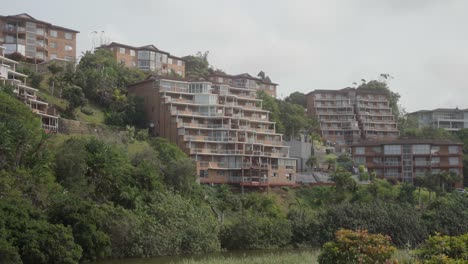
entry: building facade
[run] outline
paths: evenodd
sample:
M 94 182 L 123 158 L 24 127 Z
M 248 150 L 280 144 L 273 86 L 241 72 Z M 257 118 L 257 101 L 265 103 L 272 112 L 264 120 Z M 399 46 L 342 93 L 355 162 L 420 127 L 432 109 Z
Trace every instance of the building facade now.
M 176 144 L 190 156 L 196 162 L 198 175 L 201 183 L 217 183 L 239 184 L 243 186 L 295 185 L 296 160 L 289 157 L 289 147 L 283 144 L 282 134 L 275 133 L 275 123 L 269 120 L 269 112 L 262 109 L 262 101 L 256 98 L 256 90 L 250 87 L 248 79 L 230 84 L 215 83 L 204 81 L 189 81 L 159 76 L 153 76 L 142 82 L 128 86 L 128 93 L 145 98 L 145 108 L 152 134 L 163 137 Z
M 247 73 L 240 74 L 236 75 L 231 75 L 220 72 L 216 72 L 211 74 L 208 78 L 211 82 L 217 84 L 222 85 L 226 85 L 238 87 L 246 87 L 252 90 L 258 91 L 262 91 L 271 96 L 276 98 L 277 92 L 276 94 L 278 84 L 271 82 L 270 77 L 262 78 L 254 77 Z
M 41 118 L 43 129 L 48 133 L 54 133 L 58 131 L 58 117 L 55 112 L 55 109 L 51 108 L 47 103 L 40 100 L 37 95 L 38 90 L 34 88 L 27 86 L 27 75 L 16 72 L 16 68 L 17 62 L 4 57 L 3 51 L 6 49 L 0 45 L 0 82 L 5 85 L 6 84 L 13 86 L 13 91 L 17 98 L 29 106 L 31 110 Z
M 167 75 L 173 73 L 175 73 L 185 78 L 185 62 L 184 60 L 165 51 L 160 50 L 153 45 L 148 45 L 140 47 L 136 47 L 119 43 L 113 42 L 109 44 L 99 47 L 111 50 L 116 60 L 124 64 L 130 68 L 135 68 L 156 73 L 159 75 Z
M 438 174 L 444 172 L 450 172 L 462 176 L 463 172 L 462 149 L 462 143 L 446 140 L 426 139 L 428 140 L 414 139 L 397 139 L 399 140 L 376 141 L 366 141 L 352 145 L 352 156 L 356 165 L 363 165 L 368 169 L 369 173 L 375 173 L 379 178 L 394 179 L 404 182 L 408 182 L 413 183 L 415 177 L 423 177 L 429 174 Z
M 300 134 L 299 136 L 292 137 L 284 143 L 290 147 L 290 157 L 297 158 L 297 172 L 303 172 L 314 168 L 307 166 L 307 161 L 311 156 L 315 154 L 312 142 L 312 140 L 307 138 L 304 134 Z
M 468 128 L 468 109 L 460 109 L 456 108 L 452 109 L 446 108 L 440 108 L 432 110 L 422 110 L 407 114 L 407 117 L 413 119 L 417 122 L 418 128 L 430 127 L 435 128 L 442 128 L 448 131 L 452 132 L 457 131 L 464 128 Z
M 372 89 L 354 88 L 345 88 L 340 90 L 317 90 L 313 91 L 307 95 L 307 114 L 311 117 L 316 118 L 320 124 L 320 133 L 323 138 L 338 147 L 342 147 L 349 146 L 362 140 L 396 139 L 399 134 L 396 122 L 395 120 L 385 92 Z
M 22 14 L 7 16 L 0 16 L 0 45 L 5 46 L 4 55 L 18 53 L 24 56 L 34 62 L 40 62 L 52 59 L 61 59 L 71 61 L 76 61 L 76 37 L 79 32 L 75 30 L 55 25 L 48 22 L 38 20 L 27 14 Z

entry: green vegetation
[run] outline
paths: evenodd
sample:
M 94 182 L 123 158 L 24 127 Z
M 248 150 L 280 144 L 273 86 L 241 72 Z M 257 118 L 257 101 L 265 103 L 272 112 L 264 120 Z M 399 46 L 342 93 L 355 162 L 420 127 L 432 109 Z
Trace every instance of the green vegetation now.
M 342 229 L 336 232 L 335 238 L 333 241 L 325 243 L 318 258 L 319 264 L 337 264 L 360 263 L 366 264 L 383 263 L 390 260 L 393 254 L 396 250 L 396 248 L 392 246 L 390 237 L 377 234 L 370 234 L 366 231 L 354 231 Z
M 241 258 L 231 257 L 217 257 L 205 258 L 202 260 L 190 259 L 181 261 L 180 264 L 241 264 L 245 263 L 256 264 L 310 264 L 316 263 L 317 256 L 317 252 L 310 252 L 305 251 L 297 253 L 279 253 L 273 254 L 273 253 L 257 256 L 246 256 Z
M 316 120 L 305 116 L 305 108 L 302 104 L 297 104 L 295 100 L 292 99 L 284 100 L 274 98 L 262 91 L 257 94 L 258 98 L 263 100 L 263 109 L 270 111 L 269 117 L 271 121 L 276 122 L 276 132 L 285 134 L 287 136 L 295 136 L 301 133 L 308 134 L 312 133 L 314 129 L 318 128 L 318 124 Z
M 445 263 L 466 263 L 468 260 L 468 233 L 458 236 L 442 236 L 439 234 L 429 237 L 416 252 L 416 258 L 418 263 L 424 263 L 428 264 Z

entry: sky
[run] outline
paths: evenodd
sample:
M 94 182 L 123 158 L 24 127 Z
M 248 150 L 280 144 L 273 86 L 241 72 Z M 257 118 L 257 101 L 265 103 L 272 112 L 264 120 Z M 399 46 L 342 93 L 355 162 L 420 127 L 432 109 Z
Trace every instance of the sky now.
M 285 0 L 280 1 L 240 0 L 195 0 L 191 1 L 167 0 L 93 0 L 76 0 L 72 1 L 54 0 L 0 0 L 1 15 L 27 13 L 37 19 L 80 31 L 77 42 L 77 55 L 103 42 L 113 41 L 138 46 L 153 44 L 157 47 L 179 57 L 207 51 L 210 64 L 230 74 L 249 73 L 255 76 L 262 70 L 276 83 L 280 84 L 277 94 L 282 98 L 295 91 L 308 93 L 316 89 L 339 89 L 350 86 L 362 79 L 368 80 L 377 79 L 381 73 L 387 73 L 394 77 L 389 84 L 390 88 L 401 95 L 400 104 L 408 112 L 442 107 L 453 108 L 468 108 L 468 1 L 464 0 Z

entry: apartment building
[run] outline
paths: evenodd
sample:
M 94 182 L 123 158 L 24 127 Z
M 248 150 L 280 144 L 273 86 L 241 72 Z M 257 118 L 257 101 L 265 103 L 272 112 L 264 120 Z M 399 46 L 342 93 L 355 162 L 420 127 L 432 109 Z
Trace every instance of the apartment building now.
M 345 88 L 338 90 L 315 90 L 307 94 L 307 113 L 310 117 L 317 118 L 320 124 L 320 133 L 323 138 L 338 147 L 342 147 L 349 146 L 362 140 L 370 140 L 393 139 L 397 138 L 399 134 L 395 120 L 385 92 L 373 89 L 361 88 Z
M 370 173 L 375 173 L 379 178 L 394 179 L 404 182 L 413 182 L 415 177 L 419 176 L 423 177 L 429 174 L 438 174 L 445 171 L 463 175 L 462 147 L 462 143 L 447 140 L 437 139 L 407 139 L 379 141 L 367 141 L 351 145 L 353 161 L 358 165 L 365 165 Z
M 439 108 L 432 110 L 422 110 L 407 114 L 407 117 L 415 119 L 419 128 L 427 127 L 438 128 L 442 128 L 448 131 L 452 132 L 457 131 L 464 128 L 468 128 L 468 109 L 448 108 Z
M 50 108 L 48 104 L 38 99 L 37 94 L 38 90 L 34 88 L 27 86 L 27 75 L 16 72 L 16 68 L 17 62 L 4 57 L 4 47 L 0 45 L 0 81 L 3 85 L 7 84 L 12 86 L 17 97 L 20 100 L 30 107 L 30 109 L 40 117 L 42 122 L 42 126 L 46 133 L 54 133 L 58 131 L 58 117 L 55 112 L 55 109 Z
M 153 45 L 149 45 L 138 47 L 128 45 L 115 42 L 99 47 L 111 50 L 116 60 L 124 64 L 130 68 L 137 68 L 142 70 L 154 72 L 159 75 L 167 75 L 173 72 L 185 78 L 185 61 L 181 58 L 172 55 L 168 52 L 160 50 Z
M 0 16 L 0 45 L 4 45 L 5 49 L 4 54 L 19 53 L 34 62 L 40 62 L 52 59 L 61 59 L 71 61 L 76 61 L 76 37 L 79 32 L 75 30 L 51 24 L 51 23 L 39 20 L 25 13 L 21 14 L 5 16 Z
M 196 162 L 198 175 L 201 183 L 220 184 L 238 184 L 244 186 L 259 186 L 294 185 L 296 174 L 296 160 L 289 157 L 289 147 L 283 144 L 283 135 L 275 132 L 275 123 L 269 120 L 269 112 L 262 109 L 262 101 L 256 98 L 256 90 L 248 85 L 251 78 L 246 78 L 243 82 L 239 80 L 230 84 L 217 83 L 206 81 L 189 81 L 161 76 L 151 76 L 145 81 L 128 86 L 129 93 L 144 98 L 145 108 L 152 134 L 163 137 L 176 144 L 188 154 Z
M 216 84 L 223 85 L 228 85 L 236 87 L 246 87 L 252 90 L 259 91 L 263 91 L 267 94 L 275 98 L 277 94 L 276 92 L 278 84 L 271 82 L 269 77 L 262 78 L 254 77 L 247 73 L 244 73 L 236 75 L 232 75 L 226 74 L 222 72 L 213 72 L 208 78 L 211 82 Z

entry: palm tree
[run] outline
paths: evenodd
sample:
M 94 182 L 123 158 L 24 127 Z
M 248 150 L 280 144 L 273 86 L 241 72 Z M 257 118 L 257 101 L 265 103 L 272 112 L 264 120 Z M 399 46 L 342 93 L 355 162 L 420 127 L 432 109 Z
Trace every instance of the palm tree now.
M 307 159 L 306 163 L 306 167 L 307 165 L 308 167 L 313 169 L 314 167 L 318 167 L 318 158 L 316 156 L 312 155 Z

